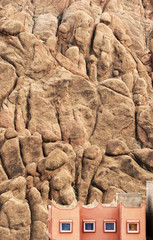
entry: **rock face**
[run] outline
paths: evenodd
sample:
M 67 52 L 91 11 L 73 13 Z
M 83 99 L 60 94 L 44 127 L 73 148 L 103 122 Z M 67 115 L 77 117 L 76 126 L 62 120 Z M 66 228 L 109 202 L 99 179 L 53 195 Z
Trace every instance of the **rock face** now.
M 139 192 L 145 194 L 145 181 L 153 178 L 153 92 L 152 88 L 153 74 L 153 6 L 152 1 L 140 0 L 112 0 L 108 1 L 92 0 L 49 0 L 43 1 L 31 0 L 1 0 L 0 5 L 0 235 L 3 240 L 47 240 L 47 206 L 50 200 L 54 199 L 59 204 L 69 204 L 79 201 L 85 204 L 91 203 L 95 200 L 108 203 L 114 200 L 116 192 Z
M 19 177 L 14 180 L 7 180 L 0 184 L 0 204 L 1 208 L 0 217 L 1 221 L 0 222 L 0 231 L 2 239 L 8 240 L 11 239 L 23 239 L 23 235 L 26 240 L 30 239 L 31 213 L 29 206 L 25 198 L 26 196 L 26 181 L 24 177 Z

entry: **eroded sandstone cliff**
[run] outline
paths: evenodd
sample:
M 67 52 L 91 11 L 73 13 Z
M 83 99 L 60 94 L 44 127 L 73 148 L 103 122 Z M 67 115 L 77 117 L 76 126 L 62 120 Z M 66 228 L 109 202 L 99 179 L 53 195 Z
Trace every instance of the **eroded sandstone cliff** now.
M 152 88 L 153 72 L 153 0 L 32 0 L 0 0 L 0 7 L 0 164 L 0 235 L 2 240 L 47 240 L 47 204 L 51 198 L 61 204 L 70 204 L 78 200 L 87 205 L 95 200 L 105 203 L 111 202 L 115 197 L 116 192 L 140 192 L 145 194 L 145 184 L 147 179 L 153 179 L 153 92 Z

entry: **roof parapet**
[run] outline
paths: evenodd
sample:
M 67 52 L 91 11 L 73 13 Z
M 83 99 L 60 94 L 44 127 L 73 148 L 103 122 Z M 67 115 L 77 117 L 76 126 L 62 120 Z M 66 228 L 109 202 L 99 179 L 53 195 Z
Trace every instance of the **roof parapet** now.
M 117 192 L 116 197 L 117 204 L 121 202 L 124 206 L 129 207 L 140 207 L 142 204 L 142 194 L 140 193 L 118 193 Z

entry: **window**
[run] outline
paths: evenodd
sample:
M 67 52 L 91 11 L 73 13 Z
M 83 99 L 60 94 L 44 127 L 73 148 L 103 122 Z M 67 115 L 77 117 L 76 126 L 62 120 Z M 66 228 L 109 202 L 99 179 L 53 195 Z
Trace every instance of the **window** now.
M 63 233 L 71 233 L 72 231 L 72 220 L 60 220 L 60 232 Z
M 140 225 L 139 220 L 128 220 L 127 223 L 127 232 L 130 233 L 139 233 L 140 231 Z
M 86 232 L 95 232 L 95 220 L 84 220 L 83 223 L 83 231 Z
M 104 232 L 116 232 L 116 220 L 104 220 Z

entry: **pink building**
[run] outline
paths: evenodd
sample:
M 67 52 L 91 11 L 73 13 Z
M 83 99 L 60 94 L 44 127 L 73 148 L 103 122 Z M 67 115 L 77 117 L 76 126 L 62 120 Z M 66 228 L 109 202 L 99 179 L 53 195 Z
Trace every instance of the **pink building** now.
M 49 230 L 49 238 L 52 240 L 80 240 L 80 206 L 79 204 L 77 205 L 73 208 L 59 208 L 55 205 L 52 202 L 49 208 L 48 228 Z
M 118 239 L 125 240 L 131 240 L 129 239 L 136 240 L 145 240 L 146 238 L 146 208 L 145 204 L 139 207 L 125 207 L 121 202 L 120 205 L 120 226 L 122 226 L 120 230 L 120 238 Z
M 86 207 L 78 203 L 75 207 L 71 208 L 62 206 L 58 207 L 52 203 L 49 208 L 49 222 L 48 220 L 49 236 L 50 240 L 98 240 L 146 240 L 145 217 L 146 212 L 145 203 L 139 206 L 129 207 L 123 205 L 120 201 L 116 206 L 105 206 L 100 203 L 96 206 Z
M 80 240 L 100 240 L 100 239 L 104 240 L 108 240 L 112 239 L 115 240 L 119 240 L 120 228 L 119 224 L 119 220 L 120 204 L 116 207 L 105 207 L 100 203 L 95 207 L 91 208 L 83 207 L 85 206 L 80 206 Z M 91 228 L 90 225 L 88 226 L 89 223 L 92 223 L 94 231 L 89 230 L 87 231 L 86 232 L 86 228 Z

